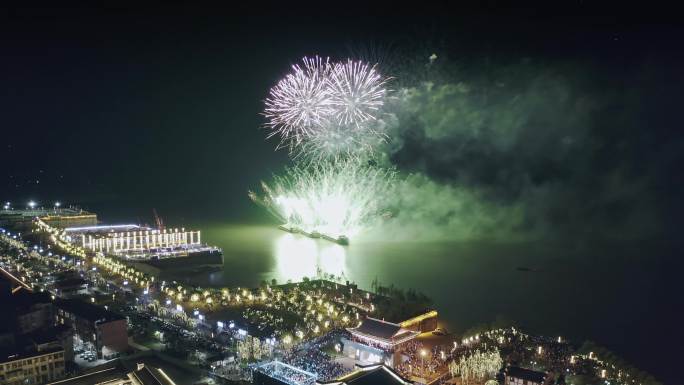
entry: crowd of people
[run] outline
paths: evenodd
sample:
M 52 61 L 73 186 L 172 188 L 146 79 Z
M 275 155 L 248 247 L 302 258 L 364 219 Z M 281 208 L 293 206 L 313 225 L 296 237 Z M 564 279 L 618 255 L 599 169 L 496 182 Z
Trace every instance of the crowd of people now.
M 443 347 L 436 345 L 431 348 L 427 348 L 420 342 L 413 340 L 402 346 L 401 353 L 404 358 L 401 363 L 397 364 L 395 368 L 397 372 L 406 378 L 410 378 L 414 376 L 425 378 L 432 378 L 440 373 L 444 372 L 444 368 L 446 356 Z
M 340 340 L 342 332 L 334 331 L 302 344 L 285 355 L 283 361 L 291 365 L 315 374 L 318 376 L 318 381 L 326 381 L 334 379 L 343 375 L 346 371 L 344 367 L 339 363 L 334 361 L 330 355 L 324 352 L 325 348 Z
M 316 377 L 303 372 L 278 363 L 274 363 L 263 366 L 258 369 L 269 376 L 280 380 L 288 384 L 297 385 L 312 385 L 316 382 Z

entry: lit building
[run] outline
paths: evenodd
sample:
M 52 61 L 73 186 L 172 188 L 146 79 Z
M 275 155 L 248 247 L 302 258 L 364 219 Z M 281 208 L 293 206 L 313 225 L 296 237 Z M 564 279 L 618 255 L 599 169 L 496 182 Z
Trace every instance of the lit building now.
M 65 357 L 64 350 L 59 347 L 51 347 L 43 350 L 25 351 L 19 353 L 5 354 L 0 355 L 0 385 L 42 384 L 64 377 Z
M 76 299 L 68 299 L 56 301 L 57 311 L 56 320 L 58 324 L 67 325 L 73 327 L 76 344 L 80 344 L 96 353 L 98 358 L 110 359 L 128 350 L 127 322 L 124 317 L 100 307 Z
M 148 252 L 155 249 L 180 248 L 187 246 L 201 245 L 201 235 L 200 231 L 185 231 L 185 229 L 161 230 L 156 230 L 143 228 L 134 231 L 118 232 L 101 232 L 97 233 L 89 232 L 83 232 L 77 235 L 80 239 L 77 243 L 83 248 L 88 250 L 106 253 L 117 253 Z M 73 227 L 66 231 L 72 233 L 76 231 Z
M 21 286 L 11 290 L 9 284 L 1 285 L 5 293 L 1 295 L 4 313 L 0 317 L 0 385 L 9 384 L 40 384 L 64 377 L 65 363 L 73 359 L 72 338 L 72 330 L 66 326 L 54 327 L 54 309 L 51 299 L 47 293 L 35 293 Z M 9 283 L 4 277 L 0 280 Z
M 393 367 L 398 361 L 400 357 L 395 357 L 400 347 L 404 344 L 412 340 L 420 334 L 418 331 L 411 330 L 404 328 L 399 324 L 368 317 L 358 327 L 346 329 L 351 333 L 351 340 L 343 340 L 344 347 L 343 352 L 347 356 L 362 364 L 374 364 L 383 363 L 388 366 Z

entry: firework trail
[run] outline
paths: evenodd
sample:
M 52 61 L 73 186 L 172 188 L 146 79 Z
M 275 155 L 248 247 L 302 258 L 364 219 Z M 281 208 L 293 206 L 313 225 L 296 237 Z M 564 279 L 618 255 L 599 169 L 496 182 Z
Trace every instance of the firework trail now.
M 332 160 L 306 166 L 299 165 L 286 169 L 284 176 L 274 176 L 272 183 L 262 183 L 263 197 L 251 191 L 249 197 L 264 207 L 287 226 L 303 230 L 309 233 L 316 232 L 334 237 L 344 236 L 353 236 L 366 227 L 371 226 L 384 212 L 381 202 L 385 202 L 394 182 L 394 172 L 352 160 Z

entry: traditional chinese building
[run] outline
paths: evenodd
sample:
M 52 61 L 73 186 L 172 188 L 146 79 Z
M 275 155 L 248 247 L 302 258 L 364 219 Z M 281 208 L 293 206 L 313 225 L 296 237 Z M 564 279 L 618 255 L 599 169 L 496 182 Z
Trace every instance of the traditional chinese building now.
M 389 367 L 379 364 L 368 365 L 367 366 L 357 365 L 356 370 L 344 376 L 334 380 L 326 382 L 317 382 L 317 385 L 403 385 L 413 385 L 413 383 L 405 379 Z
M 362 365 L 382 363 L 388 366 L 393 367 L 398 361 L 396 354 L 402 345 L 412 340 L 420 334 L 418 331 L 408 329 L 403 327 L 399 324 L 368 317 L 357 328 L 347 328 L 351 335 L 351 340 L 343 340 L 344 346 L 344 354 L 353 359 Z

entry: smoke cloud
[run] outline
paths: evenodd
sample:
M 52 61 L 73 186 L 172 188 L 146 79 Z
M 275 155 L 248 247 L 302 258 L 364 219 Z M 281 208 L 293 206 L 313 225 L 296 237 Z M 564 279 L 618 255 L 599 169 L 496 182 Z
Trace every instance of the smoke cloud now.
M 586 71 L 553 68 L 522 62 L 503 66 L 461 70 L 442 65 L 439 76 L 398 88 L 389 102 L 389 114 L 383 121 L 387 126 L 388 140 L 383 146 L 381 163 L 396 168 L 404 178 L 397 186 L 397 193 L 389 204 L 392 214 L 383 231 L 401 238 L 498 239 L 613 238 L 646 238 L 659 235 L 661 221 L 656 188 L 650 168 L 659 167 L 660 160 L 640 161 L 639 156 L 648 144 L 641 140 L 650 137 L 639 124 L 641 107 L 632 94 L 596 82 L 597 74 Z

